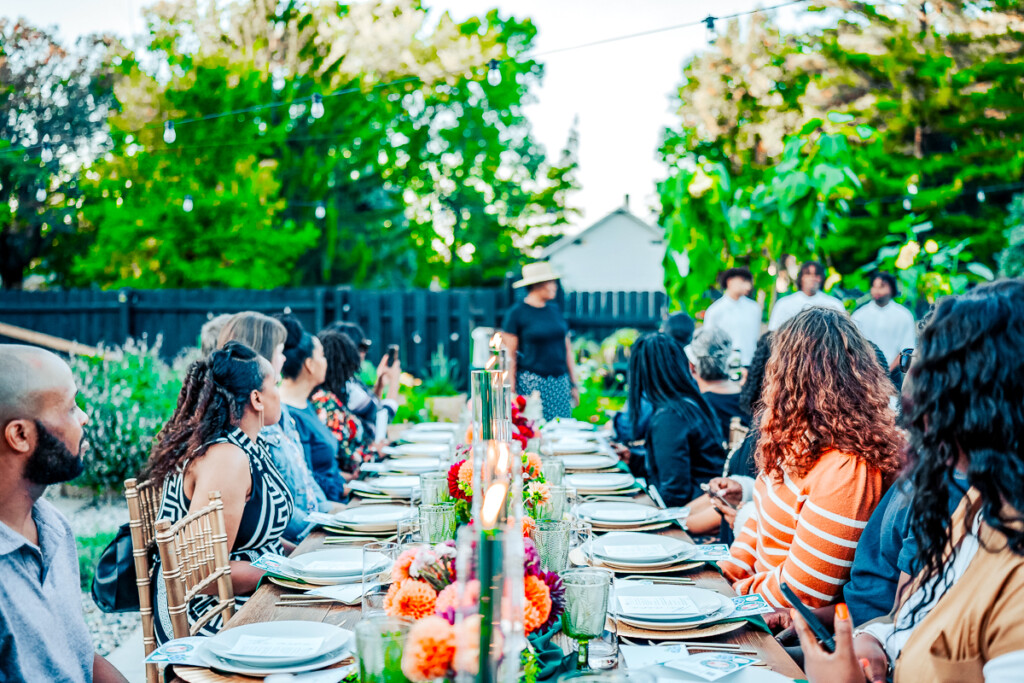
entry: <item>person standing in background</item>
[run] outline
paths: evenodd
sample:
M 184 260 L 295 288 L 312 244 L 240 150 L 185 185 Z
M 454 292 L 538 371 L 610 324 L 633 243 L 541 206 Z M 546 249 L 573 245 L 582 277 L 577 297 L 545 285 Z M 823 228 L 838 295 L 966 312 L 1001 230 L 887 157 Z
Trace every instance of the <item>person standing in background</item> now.
M 739 351 L 741 364 L 744 368 L 750 365 L 761 332 L 762 310 L 760 305 L 748 296 L 752 290 L 752 275 L 748 268 L 730 268 L 721 275 L 720 279 L 723 295 L 709 306 L 705 313 L 704 325 L 711 329 L 720 329 L 727 333 L 732 342 L 733 348 Z
M 552 302 L 557 294 L 559 277 L 546 261 L 524 265 L 522 279 L 513 284 L 514 288 L 528 287 L 528 293 L 524 301 L 516 304 L 509 309 L 502 324 L 503 340 L 509 352 L 509 368 L 513 391 L 526 397 L 535 391 L 540 393 L 544 420 L 550 420 L 557 417 L 570 418 L 572 409 L 580 400 L 568 326 L 557 306 Z
M 806 309 L 812 307 L 823 307 L 846 313 L 845 309 L 839 300 L 821 291 L 824 280 L 824 270 L 822 265 L 814 260 L 803 263 L 798 271 L 797 282 L 798 291 L 782 298 L 777 301 L 772 310 L 768 326 L 769 331 L 776 331 L 787 321 Z
M 865 337 L 879 347 L 884 355 L 890 372 L 898 369 L 901 351 L 915 347 L 916 327 L 914 317 L 910 310 L 893 300 L 898 294 L 897 281 L 893 275 L 879 270 L 872 275 L 870 292 L 872 301 L 857 309 L 852 315 L 852 319 Z

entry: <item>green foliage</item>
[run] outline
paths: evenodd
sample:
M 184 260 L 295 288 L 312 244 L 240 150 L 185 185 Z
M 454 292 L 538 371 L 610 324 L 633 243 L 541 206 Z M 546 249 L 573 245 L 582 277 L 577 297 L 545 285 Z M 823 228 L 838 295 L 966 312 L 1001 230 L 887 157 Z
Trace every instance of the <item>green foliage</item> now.
M 90 590 L 96 567 L 103 551 L 116 535 L 116 531 L 99 533 L 91 536 L 75 536 L 79 563 L 80 579 L 80 586 L 83 591 Z
M 82 476 L 75 480 L 75 484 L 101 492 L 119 489 L 126 478 L 139 476 L 149 456 L 153 439 L 174 411 L 182 381 L 159 357 L 159 341 L 150 347 L 145 339 L 129 340 L 124 346 L 104 349 L 101 357 L 72 356 L 70 363 L 79 390 L 78 402 L 89 418 L 85 428 L 85 437 L 89 445 L 86 454 L 86 469 Z
M 1024 194 L 1016 194 L 1008 209 L 1007 227 L 1005 234 L 1007 241 L 1007 246 L 999 255 L 999 265 L 1000 275 L 1008 277 L 1019 277 L 1024 276 Z
M 457 387 L 459 378 L 458 371 L 458 360 L 447 358 L 443 342 L 438 347 L 436 352 L 431 355 L 431 372 L 422 382 L 418 389 L 419 392 L 428 397 L 441 396 L 451 396 L 458 393 Z

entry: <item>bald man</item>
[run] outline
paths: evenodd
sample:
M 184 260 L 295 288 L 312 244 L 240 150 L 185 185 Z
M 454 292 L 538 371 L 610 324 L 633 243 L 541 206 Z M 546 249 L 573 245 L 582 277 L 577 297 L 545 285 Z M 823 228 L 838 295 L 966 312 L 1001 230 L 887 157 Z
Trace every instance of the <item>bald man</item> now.
M 0 344 L 0 681 L 124 682 L 124 677 L 95 651 L 81 611 L 80 576 L 74 535 L 65 517 L 41 497 L 47 486 L 73 479 L 83 471 L 81 449 L 86 415 L 76 405 L 77 388 L 69 367 L 57 355 L 32 347 Z

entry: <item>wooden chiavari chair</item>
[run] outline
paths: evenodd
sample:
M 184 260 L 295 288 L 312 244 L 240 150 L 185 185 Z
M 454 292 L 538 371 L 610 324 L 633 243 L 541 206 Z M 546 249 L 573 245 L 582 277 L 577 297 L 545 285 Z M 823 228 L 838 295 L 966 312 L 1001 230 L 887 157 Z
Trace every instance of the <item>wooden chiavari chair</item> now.
M 733 416 L 730 422 L 729 439 L 727 451 L 732 452 L 741 445 L 745 439 L 749 429 L 743 426 L 740 418 Z
M 129 512 L 130 528 L 143 634 L 144 656 L 148 656 L 156 647 L 151 587 L 154 567 L 152 560 L 156 554 L 156 521 L 159 514 L 161 503 L 162 489 L 153 482 L 148 481 L 140 483 L 134 477 L 124 481 L 126 499 Z M 146 666 L 147 683 L 159 683 L 159 671 L 157 665 L 151 664 Z
M 210 492 L 208 506 L 185 517 L 173 525 L 167 520 L 159 520 L 156 524 L 156 539 L 159 550 L 168 603 L 168 611 L 175 639 L 193 635 L 218 614 L 222 614 L 225 622 L 233 615 L 235 603 L 229 563 L 229 552 L 223 514 L 223 505 L 219 492 Z M 190 628 L 188 621 L 187 609 L 189 602 L 213 584 L 217 584 L 217 604 L 209 610 Z

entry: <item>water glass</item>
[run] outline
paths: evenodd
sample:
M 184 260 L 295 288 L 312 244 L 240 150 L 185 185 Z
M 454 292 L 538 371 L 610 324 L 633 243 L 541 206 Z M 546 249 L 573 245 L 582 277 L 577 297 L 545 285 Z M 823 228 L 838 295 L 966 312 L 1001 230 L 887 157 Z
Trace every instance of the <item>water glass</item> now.
M 421 473 L 419 477 L 420 482 L 421 500 L 421 505 L 433 505 L 451 502 L 448 487 L 448 477 L 446 471 Z
M 587 568 L 565 570 L 561 575 L 565 591 L 566 606 L 562 616 L 562 626 L 564 633 L 578 642 L 577 670 L 589 670 L 589 645 L 592 640 L 601 638 L 606 626 L 611 587 L 612 574 L 604 570 Z
M 570 548 L 570 526 L 568 522 L 548 520 L 542 520 L 537 522 L 531 533 L 531 538 L 534 542 L 540 562 L 542 571 L 561 572 L 567 568 Z
M 548 501 L 539 506 L 539 518 L 546 520 L 554 520 L 559 521 L 563 519 L 567 508 L 567 498 L 568 488 L 560 485 L 553 485 L 549 487 L 549 494 Z
M 373 542 L 362 545 L 362 584 L 364 591 L 361 602 L 361 607 L 363 618 L 370 616 L 384 614 L 384 599 L 391 581 L 391 568 L 398 556 L 399 548 L 398 543 L 388 542 Z
M 413 622 L 409 619 L 379 616 L 364 617 L 354 625 L 357 656 L 359 660 L 360 683 L 408 683 L 401 669 L 402 657 L 409 630 Z
M 565 474 L 565 463 L 561 458 L 553 456 L 551 457 L 543 457 L 541 460 L 541 470 L 545 478 L 546 483 L 553 486 L 562 486 Z
M 420 519 L 416 513 L 407 517 L 399 521 L 397 527 L 396 540 L 398 544 L 404 548 L 406 545 L 422 542 Z
M 588 522 L 580 520 L 571 520 L 567 522 L 570 527 L 570 552 L 576 551 L 583 563 L 588 566 L 593 564 L 593 532 L 592 525 Z
M 609 575 L 610 589 L 609 587 L 608 613 L 609 617 L 601 634 L 589 642 L 588 664 L 593 669 L 613 669 L 619 662 L 619 645 L 617 631 L 617 618 L 618 607 L 615 594 L 615 587 L 614 574 L 611 570 L 599 569 Z
M 431 544 L 437 544 L 450 540 L 454 540 L 457 523 L 457 519 L 454 502 L 429 505 L 425 504 L 419 507 L 420 534 L 422 541 Z

